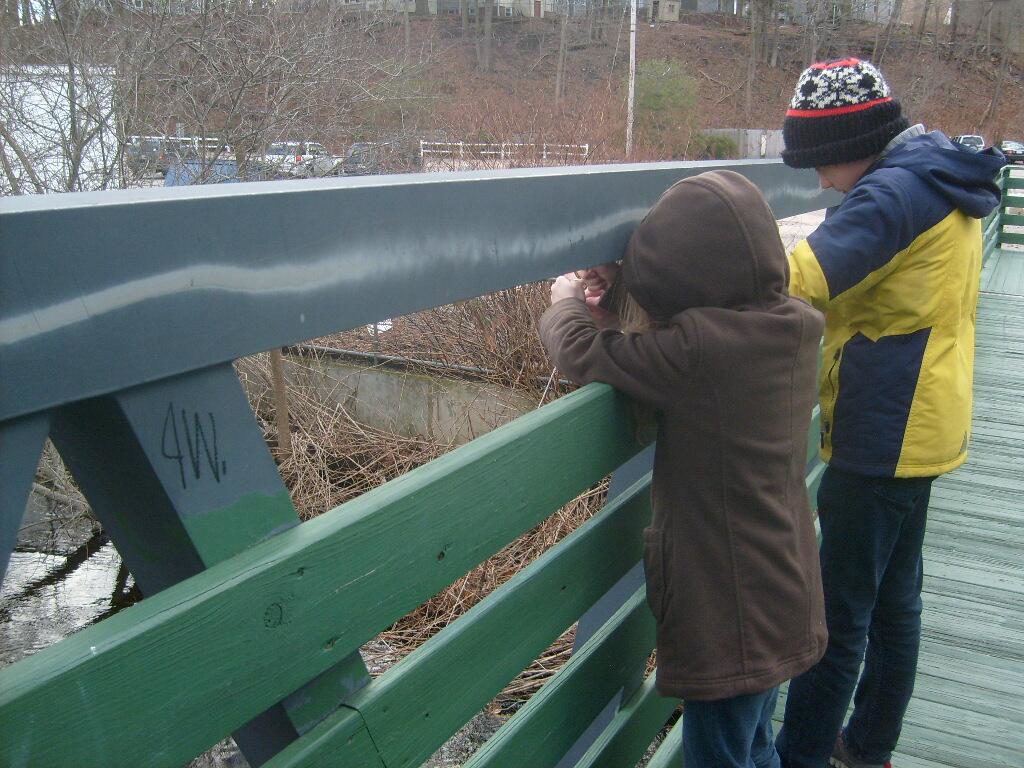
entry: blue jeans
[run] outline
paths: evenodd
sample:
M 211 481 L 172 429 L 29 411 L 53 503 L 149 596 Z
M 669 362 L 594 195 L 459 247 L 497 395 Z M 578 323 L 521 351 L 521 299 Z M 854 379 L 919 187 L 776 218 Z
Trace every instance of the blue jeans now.
M 778 694 L 777 686 L 765 692 L 712 701 L 685 701 L 683 713 L 683 760 L 685 768 L 779 768 L 779 760 L 773 740 L 771 720 Z
M 822 537 L 820 556 L 829 642 L 820 663 L 790 682 L 783 726 L 776 743 L 783 767 L 792 768 L 824 768 L 853 695 L 854 711 L 845 732 L 847 745 L 864 762 L 881 764 L 889 760 L 901 730 L 903 718 L 914 687 L 921 632 L 922 549 L 932 478 L 895 479 L 861 476 L 828 467 L 817 495 Z M 861 660 L 865 666 L 858 682 Z

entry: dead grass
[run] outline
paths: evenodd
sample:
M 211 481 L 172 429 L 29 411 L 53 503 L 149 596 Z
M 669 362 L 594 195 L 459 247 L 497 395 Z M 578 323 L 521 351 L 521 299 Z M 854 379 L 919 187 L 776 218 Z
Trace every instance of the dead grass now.
M 549 302 L 550 286 L 546 283 L 535 283 L 516 287 L 485 296 L 393 319 L 391 330 L 375 332 L 369 328 L 360 328 L 317 339 L 318 343 L 337 348 L 424 361 L 454 368 L 468 368 L 473 377 L 528 395 L 536 395 L 539 401 L 547 386 L 546 403 L 564 391 L 547 387 L 553 369 L 541 344 L 537 330 L 537 322 Z M 452 375 L 463 375 L 458 371 L 452 371 Z

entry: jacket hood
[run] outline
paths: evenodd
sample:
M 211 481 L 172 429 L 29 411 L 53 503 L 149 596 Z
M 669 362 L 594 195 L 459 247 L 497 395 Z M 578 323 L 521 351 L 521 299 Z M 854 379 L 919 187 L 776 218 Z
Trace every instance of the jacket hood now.
M 994 148 L 975 153 L 953 144 L 940 132 L 934 131 L 907 139 L 881 158 L 876 168 L 900 167 L 913 173 L 966 214 L 975 218 L 984 218 L 1000 201 L 1000 191 L 995 182 L 995 176 L 1006 163 L 1004 156 Z
M 668 189 L 636 228 L 626 248 L 622 271 L 623 286 L 654 319 L 667 319 L 687 309 L 699 307 L 744 308 L 767 308 L 784 299 L 788 280 L 788 267 L 776 220 L 759 189 L 740 174 L 730 171 L 712 171 L 682 180 Z

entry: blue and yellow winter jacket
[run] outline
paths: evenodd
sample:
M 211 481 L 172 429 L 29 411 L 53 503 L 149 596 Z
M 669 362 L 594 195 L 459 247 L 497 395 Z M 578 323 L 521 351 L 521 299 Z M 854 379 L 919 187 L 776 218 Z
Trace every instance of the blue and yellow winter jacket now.
M 914 134 L 907 140 L 896 140 L 809 237 L 799 243 L 790 255 L 790 293 L 804 298 L 826 314 L 820 389 L 822 458 L 834 467 L 859 474 L 890 477 L 934 476 L 951 470 L 965 461 L 970 432 L 975 325 L 982 248 L 980 220 L 999 203 L 999 191 L 992 179 L 1005 161 L 997 151 L 971 153 L 958 148 L 939 132 Z

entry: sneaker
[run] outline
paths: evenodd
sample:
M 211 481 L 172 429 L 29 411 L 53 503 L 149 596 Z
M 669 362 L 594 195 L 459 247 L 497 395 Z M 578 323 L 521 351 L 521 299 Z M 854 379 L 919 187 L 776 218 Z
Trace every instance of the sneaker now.
M 892 768 L 890 762 L 880 763 L 869 763 L 861 760 L 854 756 L 852 752 L 846 744 L 843 732 L 839 731 L 832 755 L 829 760 L 829 766 L 832 768 Z

